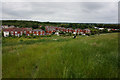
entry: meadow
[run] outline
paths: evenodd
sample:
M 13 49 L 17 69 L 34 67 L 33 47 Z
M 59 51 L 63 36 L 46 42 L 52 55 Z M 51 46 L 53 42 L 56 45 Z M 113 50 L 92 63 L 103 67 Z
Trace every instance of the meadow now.
M 62 37 L 63 36 L 56 37 L 58 36 L 47 37 L 33 38 L 29 39 L 25 38 L 3 38 L 2 41 L 3 42 L 2 47 L 2 74 L 3 78 L 117 78 L 118 76 L 118 33 L 107 33 L 109 34 L 105 34 L 90 36 L 79 36 L 75 39 L 72 38 L 72 36 Z

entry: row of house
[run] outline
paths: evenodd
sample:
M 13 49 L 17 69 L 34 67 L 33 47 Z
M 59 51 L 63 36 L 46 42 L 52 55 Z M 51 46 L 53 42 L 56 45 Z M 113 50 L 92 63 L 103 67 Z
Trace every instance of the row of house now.
M 7 28 L 14 28 L 16 27 L 12 25 L 10 26 L 6 25 L 2 25 L 1 27 L 2 29 Z
M 61 32 L 59 31 L 65 32 L 77 34 L 84 33 L 90 33 L 90 30 L 89 29 L 85 29 L 83 30 L 78 28 L 76 29 L 69 28 L 59 27 L 47 26 L 45 26 L 46 31 L 49 35 L 50 34 L 53 32 Z
M 3 29 L 4 38 L 5 37 L 6 37 L 10 35 L 13 36 L 14 35 L 15 36 L 19 36 L 17 37 L 24 35 L 29 36 L 33 34 L 34 36 L 41 35 L 45 35 L 45 31 L 44 31 L 40 29 L 36 29 L 32 30 L 32 28 L 6 28 L 8 29 Z
M 120 29 L 118 29 L 106 28 L 108 32 L 111 31 L 116 31 Z M 93 27 L 96 29 L 100 30 L 104 30 L 105 28 Z
M 18 36 L 18 37 L 23 35 L 30 36 L 31 34 L 35 36 L 44 35 L 51 35 L 53 32 L 57 35 L 59 35 L 59 31 L 60 33 L 61 31 L 65 33 L 67 32 L 70 33 L 77 34 L 81 34 L 90 33 L 90 30 L 89 29 L 85 29 L 83 30 L 78 28 L 78 29 L 67 28 L 61 27 L 46 26 L 45 26 L 45 31 L 41 29 L 37 29 L 27 28 L 14 28 L 16 27 L 10 28 L 5 28 L 1 29 L 3 30 L 4 37 L 6 37 L 10 35 L 12 36 L 15 35 L 13 36 Z

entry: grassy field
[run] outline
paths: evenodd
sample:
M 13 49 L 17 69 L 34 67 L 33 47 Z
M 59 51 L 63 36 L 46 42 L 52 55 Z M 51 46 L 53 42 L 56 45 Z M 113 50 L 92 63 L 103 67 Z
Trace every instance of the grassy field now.
M 112 33 L 108 34 L 105 34 L 92 36 L 86 37 L 88 36 L 82 36 L 75 38 L 77 39 L 72 39 L 72 37 L 57 37 L 55 36 L 51 37 L 43 37 L 35 39 L 15 38 L 3 38 L 2 56 L 3 60 L 3 78 L 117 78 L 118 76 L 118 34 L 116 33 Z

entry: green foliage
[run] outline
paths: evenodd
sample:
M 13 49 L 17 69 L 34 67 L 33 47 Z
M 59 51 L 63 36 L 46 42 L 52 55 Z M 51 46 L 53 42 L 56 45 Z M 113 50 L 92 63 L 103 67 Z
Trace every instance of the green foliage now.
M 62 31 L 59 32 L 60 35 L 64 35 L 65 33 Z
M 23 42 L 23 39 L 20 39 L 20 42 Z
M 86 35 L 90 36 L 91 35 L 90 33 L 86 33 Z M 95 34 L 93 33 L 91 34 L 93 35 Z
M 91 31 L 91 35 L 99 34 L 99 30 L 95 29 L 90 29 Z
M 32 37 L 33 35 L 33 33 L 29 35 Z
M 12 37 L 11 33 L 10 32 L 9 37 Z
M 33 38 L 36 38 L 38 36 L 33 36 Z
M 2 25 L 10 25 L 8 26 L 13 25 L 17 27 L 29 27 L 34 29 L 39 28 L 37 27 L 41 25 L 42 26 L 48 25 L 46 26 L 52 26 L 61 27 L 59 26 L 63 27 L 68 28 L 74 28 L 72 29 L 79 28 L 83 29 L 88 28 L 93 28 L 94 26 L 106 28 L 115 28 L 119 29 L 120 25 L 116 24 L 103 24 L 89 23 L 61 23 L 49 22 L 45 22 L 31 21 L 17 20 L 2 20 Z
M 52 32 L 52 35 L 56 34 L 54 33 L 56 32 Z
M 45 31 L 45 27 L 43 26 L 40 28 Z
M 26 37 L 26 34 L 24 33 L 21 35 L 24 37 Z
M 2 30 L 2 37 L 4 37 L 4 34 Z
M 108 30 L 105 28 L 103 31 L 103 33 L 108 33 Z

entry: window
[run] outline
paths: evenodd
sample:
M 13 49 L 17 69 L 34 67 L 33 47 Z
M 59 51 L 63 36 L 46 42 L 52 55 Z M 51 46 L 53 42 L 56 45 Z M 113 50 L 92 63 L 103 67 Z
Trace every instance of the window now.
M 14 35 L 17 36 L 17 34 Z
M 13 33 L 13 31 L 10 32 Z

